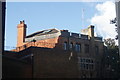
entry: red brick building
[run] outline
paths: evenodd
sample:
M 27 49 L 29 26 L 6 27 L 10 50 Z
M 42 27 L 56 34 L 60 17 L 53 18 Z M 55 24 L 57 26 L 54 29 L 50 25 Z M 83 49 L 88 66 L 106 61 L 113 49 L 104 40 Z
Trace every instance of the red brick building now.
M 73 33 L 71 33 L 67 30 L 50 29 L 36 32 L 27 36 L 26 35 L 26 30 L 27 26 L 24 21 L 20 21 L 20 25 L 19 23 L 17 27 L 18 29 L 17 44 L 17 48 L 11 51 L 15 51 L 16 52 L 19 59 L 22 60 L 29 62 L 30 62 L 31 59 L 33 61 L 32 66 L 32 71 L 35 73 L 32 73 L 32 77 L 34 78 L 49 77 L 63 77 L 72 78 L 70 77 L 85 78 L 83 77 L 92 78 L 101 77 L 101 67 L 103 52 L 103 47 L 104 47 L 103 43 L 102 38 L 94 36 L 94 26 L 90 25 L 87 29 L 82 30 L 83 33 L 85 33 L 86 34 Z M 30 56 L 32 55 L 33 57 L 31 58 Z M 22 55 L 24 56 L 20 56 L 20 54 Z

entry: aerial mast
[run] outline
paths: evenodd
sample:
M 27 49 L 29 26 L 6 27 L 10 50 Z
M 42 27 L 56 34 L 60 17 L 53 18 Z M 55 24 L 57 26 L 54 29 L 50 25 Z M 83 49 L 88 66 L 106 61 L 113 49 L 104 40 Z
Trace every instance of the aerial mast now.
M 82 27 L 84 27 L 84 8 L 82 8 Z

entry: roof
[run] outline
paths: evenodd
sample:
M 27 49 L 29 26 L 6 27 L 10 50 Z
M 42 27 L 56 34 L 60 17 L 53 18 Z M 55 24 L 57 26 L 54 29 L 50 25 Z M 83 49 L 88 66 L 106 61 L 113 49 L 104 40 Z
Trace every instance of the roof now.
M 44 30 L 33 33 L 25 37 L 27 38 L 35 36 L 39 36 L 43 35 L 56 33 L 59 32 L 57 29 L 46 29 L 48 30 Z

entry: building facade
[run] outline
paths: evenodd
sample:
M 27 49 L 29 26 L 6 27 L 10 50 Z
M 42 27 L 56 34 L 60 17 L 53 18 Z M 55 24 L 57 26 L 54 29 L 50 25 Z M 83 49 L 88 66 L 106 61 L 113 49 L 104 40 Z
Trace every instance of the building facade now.
M 17 48 L 11 51 L 13 51 L 17 53 L 21 53 L 24 57 L 22 56 L 18 58 L 22 60 L 27 59 L 29 58 L 27 57 L 24 56 L 29 56 L 32 55 L 33 65 L 33 72 L 34 72 L 33 76 L 34 78 L 47 77 L 63 77 L 72 78 L 70 77 L 77 78 L 96 78 L 101 77 L 102 69 L 101 67 L 103 54 L 103 47 L 104 47 L 103 43 L 102 38 L 94 36 L 94 26 L 92 25 L 91 24 L 88 28 L 81 31 L 81 32 L 85 34 L 73 33 L 72 33 L 67 30 L 50 29 L 36 32 L 27 36 L 26 35 L 26 30 L 27 26 L 24 21 L 20 21 L 20 25 L 19 23 L 17 27 L 18 29 L 17 44 Z

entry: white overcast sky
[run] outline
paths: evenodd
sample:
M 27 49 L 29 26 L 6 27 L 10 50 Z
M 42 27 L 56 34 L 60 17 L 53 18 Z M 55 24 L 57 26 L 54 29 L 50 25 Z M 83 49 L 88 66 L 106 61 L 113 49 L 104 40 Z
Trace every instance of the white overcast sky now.
M 98 4 L 95 6 L 97 10 L 97 11 L 91 19 L 90 21 L 92 22 L 90 23 L 96 26 L 96 31 L 97 35 L 103 36 L 105 38 L 115 38 L 116 34 L 117 34 L 115 30 L 115 25 L 114 24 L 110 24 L 110 20 L 114 19 L 116 16 L 115 6 L 114 2 L 110 1 L 107 1 L 101 4 Z

